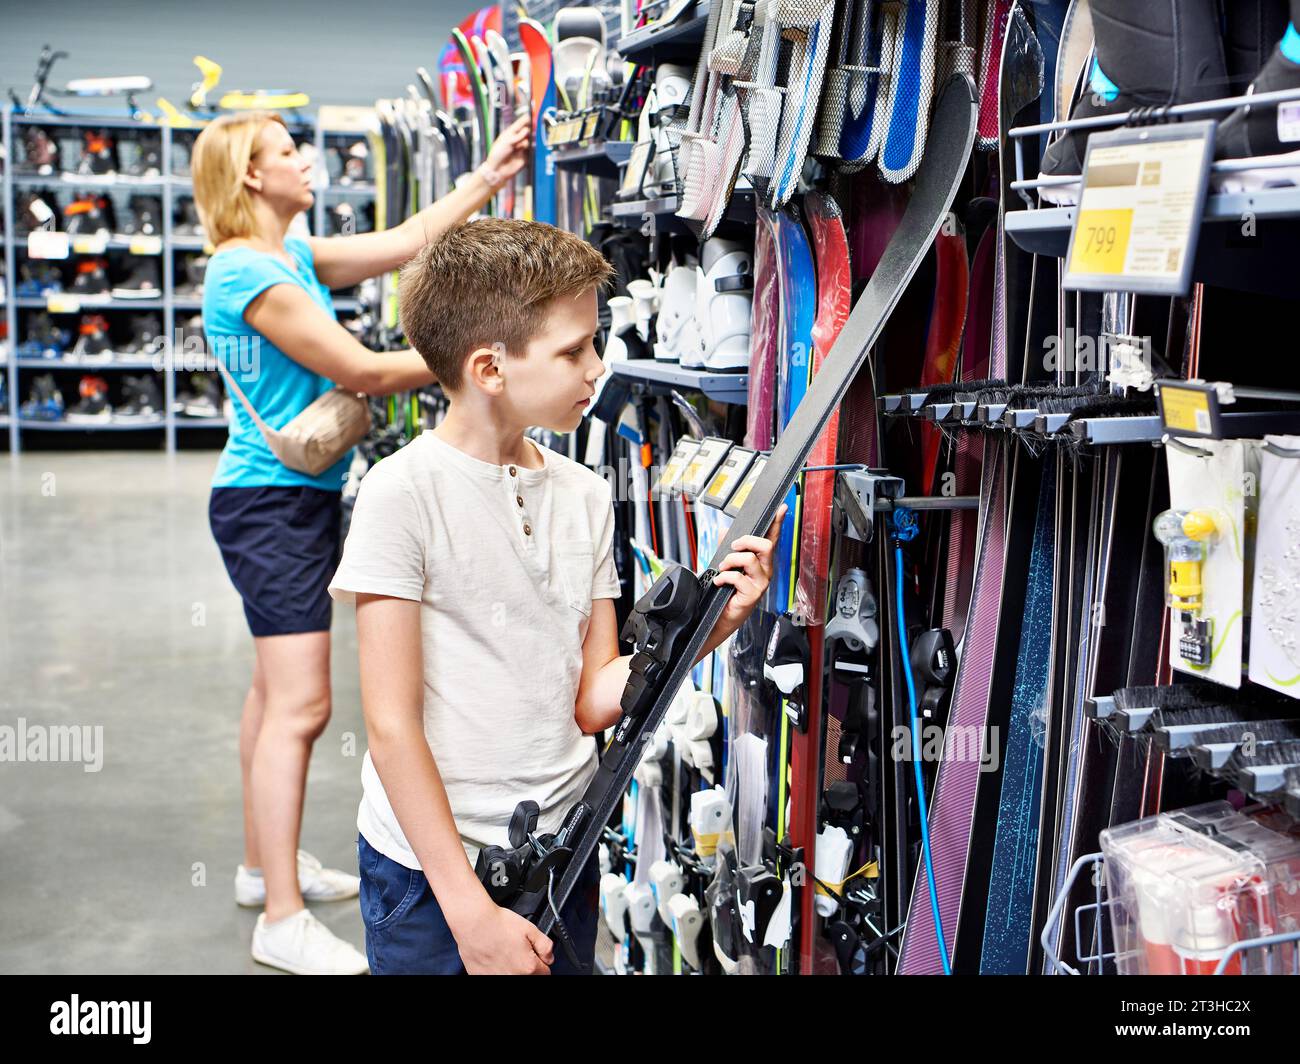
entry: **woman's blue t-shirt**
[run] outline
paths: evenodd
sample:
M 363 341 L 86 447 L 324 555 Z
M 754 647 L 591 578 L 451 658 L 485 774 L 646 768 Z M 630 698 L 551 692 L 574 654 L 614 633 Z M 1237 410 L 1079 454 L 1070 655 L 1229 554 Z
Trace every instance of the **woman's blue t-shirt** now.
M 275 255 L 240 246 L 212 254 L 204 277 L 203 326 L 211 354 L 225 365 L 265 423 L 279 430 L 334 384 L 287 355 L 245 321 L 243 315 L 249 303 L 269 287 L 285 282 L 300 285 L 331 317 L 335 317 L 330 291 L 317 279 L 311 247 L 301 239 L 287 238 L 284 245 L 298 266 L 296 271 Z M 228 437 L 212 481 L 212 487 L 311 486 L 327 490 L 341 490 L 350 461 L 351 453 L 316 478 L 290 469 L 277 460 L 237 395 L 230 394 L 233 411 Z

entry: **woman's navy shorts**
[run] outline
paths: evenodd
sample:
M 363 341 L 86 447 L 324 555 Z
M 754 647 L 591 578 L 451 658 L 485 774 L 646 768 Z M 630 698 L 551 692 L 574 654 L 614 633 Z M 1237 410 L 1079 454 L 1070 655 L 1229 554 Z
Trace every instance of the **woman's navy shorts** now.
M 209 507 L 209 522 L 231 581 L 241 597 L 253 637 L 329 631 L 332 603 L 327 589 L 339 562 L 341 526 L 340 492 L 305 486 L 265 486 L 261 487 L 221 487 L 212 489 Z

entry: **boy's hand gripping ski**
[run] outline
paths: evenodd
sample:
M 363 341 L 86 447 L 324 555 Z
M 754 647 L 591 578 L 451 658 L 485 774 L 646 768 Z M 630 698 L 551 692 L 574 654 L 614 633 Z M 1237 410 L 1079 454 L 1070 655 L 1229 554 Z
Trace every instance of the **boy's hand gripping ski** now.
M 623 714 L 581 801 L 568 812 L 558 833 L 536 835 L 537 804 L 522 801 L 512 817 L 509 848 L 491 847 L 481 851 L 476 871 L 493 900 L 534 921 L 545 934 L 554 934 L 576 964 L 572 941 L 559 916 L 620 801 L 649 742 L 723 610 L 732 588 L 712 585 L 732 539 L 765 533 L 822 429 L 842 399 L 937 234 L 962 182 L 975 136 L 977 109 L 974 85 L 966 75 L 956 75 L 946 84 L 935 111 L 933 128 L 906 213 L 848 319 L 708 568 L 698 577 L 680 565 L 667 569 L 636 605 L 622 633 L 637 646 L 622 701 Z

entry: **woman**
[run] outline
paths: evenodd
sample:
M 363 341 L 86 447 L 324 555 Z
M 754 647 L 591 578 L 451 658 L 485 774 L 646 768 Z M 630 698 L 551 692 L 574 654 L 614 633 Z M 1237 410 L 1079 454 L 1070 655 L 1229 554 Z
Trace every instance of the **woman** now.
M 245 906 L 265 906 L 254 931 L 251 955 L 261 963 L 299 974 L 365 972 L 365 956 L 335 936 L 304 907 L 304 899 L 329 900 L 357 896 L 358 878 L 327 868 L 297 848 L 310 750 L 330 719 L 330 599 L 327 592 L 339 555 L 340 497 L 349 457 L 314 478 L 279 463 L 242 402 L 233 396 L 234 416 L 213 480 L 208 516 L 228 572 L 243 601 L 255 648 L 254 676 L 245 700 L 240 735 L 245 835 L 244 861 L 236 875 L 236 901 Z M 523 118 L 501 135 L 484 165 L 457 189 L 397 227 L 370 234 L 325 239 L 289 237 L 290 225 L 313 204 L 309 162 L 300 155 L 282 119 L 269 112 L 219 117 L 198 136 L 192 158 L 195 201 L 208 238 L 215 247 L 205 275 L 203 317 L 208 343 L 263 420 L 277 430 L 335 384 L 371 395 L 386 395 L 430 384 L 434 378 L 417 352 L 370 352 L 335 320 L 329 291 L 396 269 L 447 228 L 469 218 L 521 169 L 529 148 L 530 124 Z

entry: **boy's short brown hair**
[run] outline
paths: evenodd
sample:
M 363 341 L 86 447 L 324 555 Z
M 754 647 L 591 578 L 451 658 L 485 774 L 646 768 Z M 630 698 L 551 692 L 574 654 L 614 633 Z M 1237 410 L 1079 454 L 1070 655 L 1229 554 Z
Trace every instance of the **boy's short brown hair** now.
M 528 341 L 541 330 L 550 303 L 558 297 L 574 296 L 609 283 L 615 271 L 599 252 L 576 235 L 547 224 L 522 220 L 488 218 L 456 225 L 427 246 L 401 270 L 399 289 L 400 317 L 407 341 L 419 352 L 445 389 L 455 391 L 461 386 L 464 361 L 472 351 L 501 344 L 507 354 L 523 355 Z

